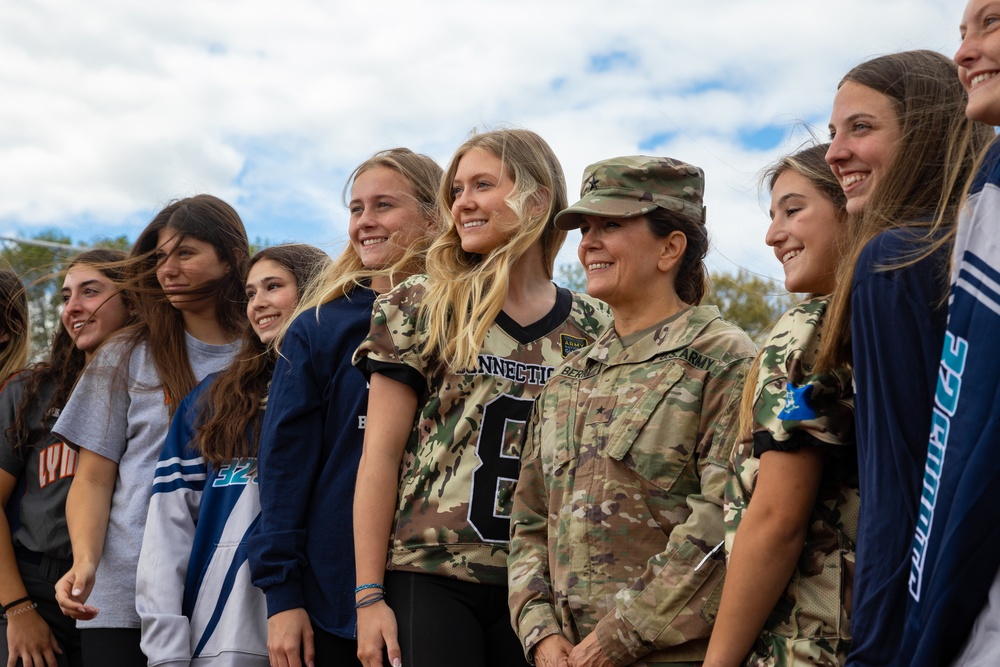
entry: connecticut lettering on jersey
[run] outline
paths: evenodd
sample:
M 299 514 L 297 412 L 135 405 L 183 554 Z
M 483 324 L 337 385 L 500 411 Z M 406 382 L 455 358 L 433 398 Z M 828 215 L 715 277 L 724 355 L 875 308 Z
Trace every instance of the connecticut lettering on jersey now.
M 967 341 L 951 332 L 946 332 L 933 409 L 931 430 L 916 528 L 912 548 L 911 567 L 909 579 L 909 592 L 914 599 L 919 601 L 927 545 L 931 533 L 941 473 L 944 463 L 952 417 L 958 403 L 968 347 Z
M 42 490 L 50 483 L 75 475 L 78 458 L 78 452 L 61 442 L 49 446 L 40 451 L 38 471 L 39 481 L 39 486 Z
M 479 369 L 464 370 L 459 371 L 457 375 L 490 375 L 504 378 L 515 383 L 539 386 L 544 385 L 554 371 L 554 367 L 550 366 L 534 364 L 528 364 L 493 355 L 481 354 L 478 358 Z

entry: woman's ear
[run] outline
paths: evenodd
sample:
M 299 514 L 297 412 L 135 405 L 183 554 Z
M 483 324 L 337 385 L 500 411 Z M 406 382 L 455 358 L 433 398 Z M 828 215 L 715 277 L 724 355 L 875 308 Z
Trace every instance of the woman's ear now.
M 687 244 L 687 239 L 685 234 L 678 230 L 674 230 L 666 237 L 660 240 L 662 244 L 660 254 L 657 265 L 659 270 L 668 273 L 675 270 L 679 267 L 685 253 Z

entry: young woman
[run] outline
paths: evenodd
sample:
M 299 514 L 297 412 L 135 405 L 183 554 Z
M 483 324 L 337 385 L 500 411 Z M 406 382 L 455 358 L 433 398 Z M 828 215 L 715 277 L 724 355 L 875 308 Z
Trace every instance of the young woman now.
M 157 464 L 138 567 L 136 608 L 142 620 L 142 649 L 151 665 L 177 664 L 268 667 L 267 618 L 263 593 L 251 585 L 246 552 L 246 538 L 261 513 L 256 477 L 256 456 L 270 378 L 278 352 L 270 344 L 293 312 L 307 283 L 330 262 L 326 254 L 310 245 L 290 244 L 263 249 L 249 260 L 246 273 L 247 316 L 250 322 L 239 353 L 227 370 L 207 377 L 180 403 Z
M 351 500 L 364 431 L 368 394 L 363 376 L 351 367 L 351 356 L 369 329 L 372 304 L 378 292 L 390 290 L 392 280 L 422 269 L 422 252 L 440 228 L 435 196 L 442 169 L 431 159 L 402 147 L 380 152 L 357 167 L 349 178 L 350 242 L 338 258 L 308 290 L 283 339 L 272 382 L 259 450 L 261 518 L 248 541 L 252 582 L 265 592 L 268 618 L 267 641 L 273 667 L 298 667 L 304 664 L 339 666 L 357 664 Z
M 854 367 L 856 431 L 861 495 L 851 628 L 853 637 L 849 665 L 896 664 L 910 586 L 920 579 L 921 561 L 909 549 L 916 528 L 936 375 L 944 337 L 948 228 L 955 224 L 962 185 L 971 173 L 974 158 L 993 135 L 987 126 L 976 127 L 964 117 L 965 96 L 953 63 L 935 52 L 913 51 L 875 58 L 856 67 L 844 77 L 835 96 L 830 124 L 831 142 L 826 158 L 845 193 L 850 216 L 846 250 L 824 327 L 817 370 L 832 370 L 849 363 Z
M 73 566 L 56 584 L 57 599 L 64 613 L 78 620 L 85 664 L 107 666 L 147 664 L 139 647 L 140 621 L 135 609 L 135 576 L 155 465 L 177 403 L 207 374 L 225 369 L 238 349 L 240 336 L 246 324 L 244 287 L 239 268 L 249 254 L 245 230 L 239 216 L 227 203 L 206 194 L 173 202 L 158 214 L 140 235 L 130 254 L 127 282 L 141 321 L 103 347 L 83 374 L 53 429 L 65 442 L 80 449 L 78 469 L 67 500 L 67 519 L 72 544 Z
M 82 253 L 72 262 L 63 280 L 61 326 L 53 338 L 48 358 L 14 377 L 0 393 L 0 499 L 7 512 L 0 516 L 0 600 L 4 607 L 6 637 L 0 659 L 6 665 L 20 660 L 24 665 L 80 666 L 80 638 L 73 621 L 60 613 L 54 594 L 54 584 L 70 567 L 71 550 L 65 517 L 66 497 L 76 470 L 77 454 L 50 431 L 82 369 L 105 339 L 133 319 L 128 301 L 120 294 L 121 269 L 115 264 L 125 259 L 125 252 L 98 248 Z
M 1000 384 L 1000 357 L 996 353 L 996 336 L 1000 326 L 1000 194 L 1000 144 L 994 139 L 983 154 L 959 216 L 952 265 L 948 323 L 938 374 L 921 505 L 932 509 L 933 522 L 919 523 L 913 549 L 920 554 L 923 571 L 915 590 L 919 595 L 909 612 L 902 653 L 917 667 L 947 664 L 963 667 L 1000 664 L 1000 555 L 1000 527 L 993 519 L 993 491 L 1000 483 L 996 451 L 1000 436 L 996 417 L 997 389 Z M 960 28 L 962 43 L 953 59 L 958 65 L 958 76 L 968 95 L 966 114 L 969 119 L 992 126 L 1000 126 L 1000 100 L 995 75 L 1000 65 L 1000 5 L 993 0 L 969 0 Z
M 709 666 L 820 664 L 844 665 L 850 643 L 849 617 L 859 497 L 856 453 L 854 447 L 853 392 L 849 367 L 826 373 L 813 372 L 823 319 L 833 287 L 847 225 L 844 193 L 824 159 L 828 145 L 817 145 L 780 160 L 766 175 L 771 195 L 771 224 L 765 240 L 782 264 L 788 291 L 813 295 L 783 315 L 773 327 L 747 382 L 741 414 L 741 440 L 735 449 L 727 485 L 727 536 L 730 547 L 725 587 L 705 663 Z
M 27 297 L 24 286 L 20 278 L 13 270 L 0 270 L 0 332 L 0 386 L 10 376 L 24 367 L 28 359 L 31 337 L 28 325 Z
M 631 156 L 600 161 L 585 169 L 580 201 L 557 216 L 557 227 L 582 230 L 578 256 L 587 273 L 587 293 L 609 303 L 615 325 L 585 352 L 570 358 L 538 396 L 528 433 L 513 507 L 510 564 L 511 616 L 525 652 L 538 666 L 695 665 L 703 659 L 724 574 L 722 500 L 728 459 L 735 441 L 735 407 L 755 349 L 747 334 L 722 319 L 716 306 L 698 306 L 705 292 L 707 272 L 704 262 L 709 242 L 703 203 L 704 175 L 700 168 L 670 158 Z
M 375 302 L 371 331 L 354 359 L 371 380 L 364 446 L 354 503 L 355 546 L 357 557 L 358 655 L 366 667 L 382 664 L 384 649 L 393 665 L 512 665 L 524 662 L 507 610 L 506 569 L 510 500 L 517 473 L 520 436 L 536 393 L 567 354 L 592 342 L 608 325 L 609 317 L 594 301 L 557 288 L 551 281 L 554 260 L 566 234 L 554 227 L 553 218 L 566 204 L 565 180 L 556 157 L 540 136 L 525 130 L 504 130 L 475 135 L 458 149 L 442 179 L 439 200 L 448 228 L 427 252 L 427 276 L 415 276 Z

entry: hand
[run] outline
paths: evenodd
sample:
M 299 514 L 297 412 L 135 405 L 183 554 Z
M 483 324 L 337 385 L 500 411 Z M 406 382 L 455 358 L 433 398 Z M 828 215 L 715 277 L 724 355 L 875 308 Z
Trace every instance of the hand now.
M 568 657 L 573 649 L 573 645 L 562 634 L 554 634 L 546 637 L 539 642 L 533 649 L 533 657 L 535 664 L 539 667 L 569 667 Z
M 91 620 L 98 615 L 99 609 L 85 604 L 94 586 L 96 566 L 74 563 L 73 567 L 55 584 L 56 600 L 63 614 L 78 620 Z
M 570 654 L 568 663 L 570 667 L 615 667 L 614 663 L 605 654 L 598 641 L 596 632 L 591 632 L 582 642 L 572 649 Z
M 304 659 L 306 667 L 313 667 L 315 658 L 314 635 L 309 617 L 305 609 L 300 607 L 277 613 L 268 618 L 268 653 L 272 667 L 302 667 L 300 656 Z
M 374 604 L 358 610 L 358 656 L 364 667 L 382 667 L 382 657 L 383 647 L 387 650 L 389 662 L 392 667 L 402 667 L 401 654 L 398 642 L 398 634 L 395 616 L 392 610 L 383 600 Z
M 9 616 L 7 623 L 7 635 L 8 657 L 6 667 L 14 667 L 19 664 L 37 667 L 57 667 L 56 654 L 63 654 L 48 625 L 36 611 L 32 610 Z

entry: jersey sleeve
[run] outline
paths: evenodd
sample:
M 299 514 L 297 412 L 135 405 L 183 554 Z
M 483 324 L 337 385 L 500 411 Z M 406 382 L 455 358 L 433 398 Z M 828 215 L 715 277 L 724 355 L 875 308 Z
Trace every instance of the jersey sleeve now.
M 14 450 L 7 435 L 7 429 L 13 425 L 16 419 L 17 408 L 23 395 L 24 380 L 23 373 L 7 381 L 0 392 L 0 468 L 15 478 L 19 478 L 25 469 L 26 461 L 25 457 L 20 457 Z
M 248 539 L 248 553 L 253 584 L 265 592 L 268 616 L 284 611 L 305 606 L 302 584 L 302 571 L 306 564 L 306 529 L 308 508 L 321 464 L 321 450 L 316 441 L 324 435 L 324 375 L 334 370 L 314 365 L 305 328 L 316 325 L 310 317 L 300 317 L 287 332 L 273 375 L 258 451 L 258 477 L 261 507 L 260 520 Z
M 819 350 L 822 322 L 828 303 L 827 298 L 814 298 L 797 305 L 779 319 L 761 352 L 754 410 L 754 454 L 758 456 L 769 450 L 790 451 L 808 444 L 816 444 L 838 446 L 852 443 L 854 429 L 851 373 L 844 367 L 830 372 L 814 372 L 813 366 Z
M 189 619 L 184 612 L 185 582 L 195 534 L 200 503 L 207 475 L 205 459 L 191 449 L 190 444 L 195 434 L 194 425 L 197 412 L 197 399 L 201 392 L 197 389 L 183 400 L 174 416 L 155 471 L 152 491 L 138 564 L 136 584 L 136 607 L 141 620 L 141 647 L 151 666 L 186 666 L 190 664 L 192 650 Z
M 419 276 L 401 284 L 393 290 L 377 299 L 373 308 L 370 331 L 355 353 L 353 360 L 354 365 L 368 377 L 374 372 L 384 374 L 413 388 L 419 396 L 425 396 L 429 393 L 428 365 L 422 354 L 426 341 L 426 328 L 418 324 L 418 306 L 426 291 Z
M 130 403 L 129 390 L 129 363 L 130 349 L 128 343 L 119 340 L 103 346 L 82 374 L 53 428 L 53 432 L 67 443 L 93 452 L 118 463 L 125 451 L 128 441 L 128 411 Z

